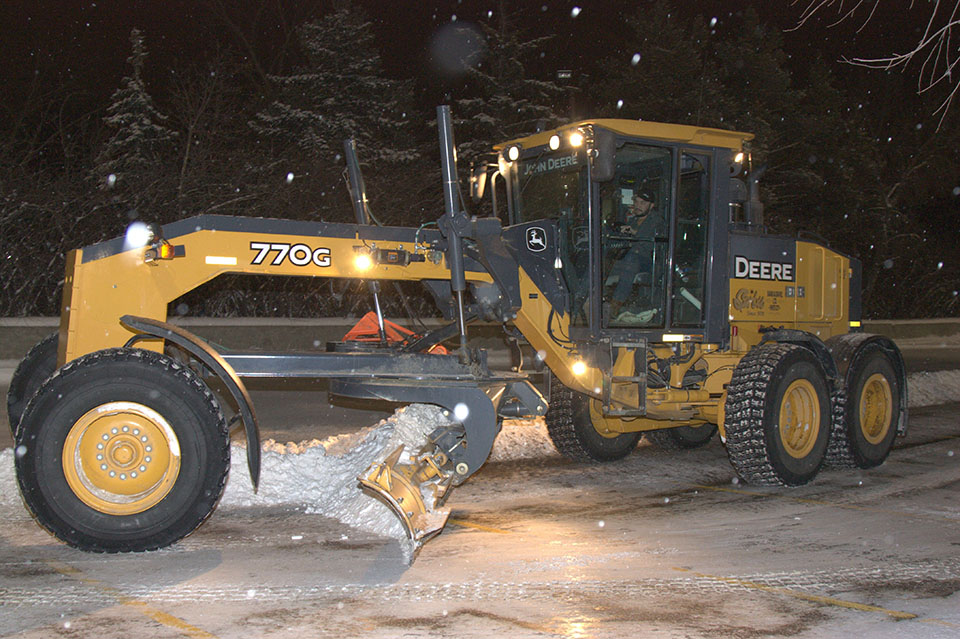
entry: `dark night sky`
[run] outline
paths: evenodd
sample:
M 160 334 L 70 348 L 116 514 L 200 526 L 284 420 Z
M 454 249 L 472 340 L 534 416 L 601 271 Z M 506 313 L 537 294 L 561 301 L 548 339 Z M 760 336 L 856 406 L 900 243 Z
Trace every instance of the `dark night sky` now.
M 204 59 L 224 43 L 236 44 L 236 39 L 212 8 L 218 3 L 193 0 L 129 1 L 7 0 L 0 5 L 0 26 L 4 35 L 0 42 L 0 78 L 8 90 L 23 91 L 35 73 L 56 77 L 60 83 L 97 101 L 110 95 L 127 69 L 130 29 L 137 26 L 145 32 L 151 57 L 148 70 L 153 80 L 174 67 Z M 609 35 L 622 27 L 624 16 L 644 10 L 645 2 L 618 0 L 499 2 L 495 0 L 450 0 L 434 2 L 359 0 L 374 25 L 385 66 L 391 74 L 419 79 L 425 101 L 443 99 L 443 80 L 429 62 L 429 39 L 456 14 L 458 22 L 497 21 L 501 3 L 511 13 L 529 36 L 556 35 L 547 46 L 543 67 L 530 72 L 551 78 L 557 68 L 577 70 L 593 57 L 610 57 Z M 916 35 L 923 18 L 922 7 L 906 14 L 917 24 L 906 26 L 903 15 L 878 14 L 861 34 L 855 33 L 861 22 L 853 20 L 831 29 L 823 28 L 827 20 L 818 20 L 799 31 L 784 33 L 786 50 L 797 57 L 821 51 L 829 60 L 844 55 L 876 55 L 902 50 Z M 705 0 L 690 4 L 690 14 L 718 18 L 717 31 L 726 28 L 730 14 L 751 5 L 758 9 L 763 18 L 786 29 L 794 24 L 801 6 L 766 0 L 728 2 Z M 259 20 L 254 44 L 267 58 L 283 39 L 276 4 L 288 4 L 287 19 L 328 11 L 330 3 L 276 0 Z M 256 2 L 221 2 L 249 13 Z M 581 9 L 574 17 L 574 6 Z

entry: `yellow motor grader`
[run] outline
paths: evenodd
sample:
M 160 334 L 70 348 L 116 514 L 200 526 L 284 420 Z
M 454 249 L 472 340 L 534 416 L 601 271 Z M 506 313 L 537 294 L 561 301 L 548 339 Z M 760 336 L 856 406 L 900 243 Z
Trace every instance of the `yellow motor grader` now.
M 474 168 L 469 179 L 473 196 L 491 195 L 494 217 L 468 216 L 459 192 L 449 108 L 438 108 L 445 209 L 436 222 L 412 229 L 370 225 L 363 181 L 352 142 L 345 143 L 356 224 L 203 215 L 156 228 L 138 242 L 127 236 L 75 250 L 68 255 L 59 333 L 42 342 L 23 360 L 11 383 L 8 406 L 15 434 L 17 478 L 25 501 L 39 523 L 71 546 L 92 551 L 139 551 L 167 546 L 191 532 L 213 511 L 225 484 L 229 463 L 229 424 L 242 422 L 251 479 L 259 482 L 260 446 L 256 412 L 242 380 L 248 377 L 328 378 L 330 392 L 354 398 L 430 403 L 449 409 L 451 424 L 434 430 L 419 451 L 398 449 L 359 475 L 359 484 L 391 505 L 417 547 L 444 526 L 450 492 L 484 465 L 503 419 L 543 416 L 556 449 L 574 461 L 612 461 L 630 454 L 642 433 L 663 447 L 690 448 L 705 444 L 719 430 L 735 471 L 749 483 L 797 485 L 811 481 L 824 464 L 868 468 L 882 463 L 907 424 L 904 365 L 897 347 L 886 338 L 860 332 L 860 263 L 815 241 L 768 235 L 745 147 L 752 135 L 727 130 L 623 120 L 582 121 L 498 145 L 494 162 Z M 225 273 L 364 279 L 368 281 L 403 280 L 423 282 L 450 323 L 429 333 L 388 341 L 377 301 L 380 340 L 332 343 L 325 352 L 240 352 L 221 349 L 167 321 L 168 305 L 187 292 Z M 546 374 L 543 390 L 531 384 L 519 360 L 511 371 L 490 370 L 484 350 L 471 347 L 467 327 L 474 319 L 501 323 L 520 352 L 533 353 L 531 367 Z M 452 345 L 452 353 L 436 352 L 440 343 Z

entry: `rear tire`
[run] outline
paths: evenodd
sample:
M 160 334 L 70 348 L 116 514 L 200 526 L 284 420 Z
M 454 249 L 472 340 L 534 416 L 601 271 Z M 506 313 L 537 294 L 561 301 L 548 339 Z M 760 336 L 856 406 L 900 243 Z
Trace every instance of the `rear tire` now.
M 800 486 L 812 480 L 823 464 L 830 434 L 831 404 L 823 368 L 814 355 L 804 347 L 792 344 L 767 343 L 754 348 L 738 364 L 728 387 L 725 408 L 725 428 L 729 458 L 739 476 L 749 484 Z
M 704 424 L 700 426 L 684 426 L 644 432 L 644 436 L 652 443 L 664 450 L 672 451 L 694 449 L 706 445 L 717 431 L 717 425 Z
M 58 333 L 53 333 L 42 340 L 31 349 L 18 365 L 10 381 L 7 398 L 7 405 L 9 424 L 12 435 L 16 436 L 17 428 L 27 404 L 45 380 L 52 376 L 57 367 Z
M 601 433 L 595 425 L 594 419 L 602 423 L 604 418 L 591 408 L 591 403 L 596 402 L 587 395 L 571 390 L 553 377 L 552 381 L 550 406 L 545 417 L 548 433 L 556 449 L 564 456 L 571 460 L 579 462 L 613 461 L 624 458 L 634 450 L 640 437 L 640 433 L 628 433 L 605 435 Z
M 846 375 L 847 386 L 845 411 L 834 424 L 827 459 L 829 466 L 868 469 L 882 464 L 890 453 L 897 434 L 897 425 L 901 409 L 902 388 L 905 381 L 897 372 L 898 368 L 890 353 L 875 341 L 863 345 L 855 354 Z
M 166 356 L 151 351 L 123 348 L 95 352 L 68 363 L 42 385 L 23 414 L 17 438 L 16 472 L 23 499 L 40 524 L 69 545 L 86 551 L 111 552 L 143 551 L 165 547 L 186 536 L 209 516 L 222 494 L 229 466 L 229 437 L 223 414 L 214 396 L 195 373 Z

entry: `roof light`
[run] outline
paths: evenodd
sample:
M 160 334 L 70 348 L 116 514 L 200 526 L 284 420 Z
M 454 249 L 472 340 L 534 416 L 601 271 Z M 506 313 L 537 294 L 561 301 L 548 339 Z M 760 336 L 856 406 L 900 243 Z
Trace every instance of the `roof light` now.
M 740 164 L 743 162 L 744 158 L 744 153 L 742 152 L 738 152 L 735 156 L 734 161 L 735 163 Z
M 579 147 L 583 145 L 584 139 L 584 135 L 579 131 L 575 131 L 570 134 L 569 139 L 571 146 L 575 147 Z
M 557 150 L 560 146 L 560 136 L 555 134 L 550 137 L 549 142 L 549 146 L 551 150 Z
M 512 146 L 507 149 L 507 158 L 512 162 L 518 160 L 520 156 L 520 146 Z

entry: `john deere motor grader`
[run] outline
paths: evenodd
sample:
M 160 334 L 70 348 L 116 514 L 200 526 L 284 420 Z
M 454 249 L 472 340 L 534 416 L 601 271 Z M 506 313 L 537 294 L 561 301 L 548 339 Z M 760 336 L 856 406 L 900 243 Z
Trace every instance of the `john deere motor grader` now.
M 190 533 L 211 513 L 222 492 L 229 467 L 229 424 L 243 422 L 250 478 L 258 484 L 260 448 L 256 412 L 242 381 L 246 377 L 328 378 L 330 392 L 356 398 L 431 403 L 450 410 L 451 423 L 434 431 L 420 450 L 398 449 L 359 475 L 359 484 L 392 506 L 417 547 L 444 526 L 449 492 L 484 465 L 503 419 L 543 416 L 558 451 L 578 461 L 610 461 L 627 456 L 643 433 L 664 447 L 689 448 L 705 444 L 718 429 L 737 473 L 750 483 L 796 485 L 811 481 L 824 463 L 865 468 L 884 462 L 896 435 L 907 428 L 903 358 L 890 340 L 860 332 L 860 263 L 815 241 L 765 235 L 756 182 L 743 155 L 750 134 L 697 127 L 619 120 L 587 120 L 499 145 L 495 162 L 471 171 L 473 195 L 491 194 L 497 217 L 469 217 L 459 196 L 449 109 L 438 108 L 445 213 L 434 223 L 412 228 L 370 226 L 365 191 L 352 144 L 345 145 L 357 225 L 203 215 L 157 228 L 144 243 L 118 238 L 69 253 L 59 333 L 38 345 L 22 362 L 11 383 L 8 404 L 17 445 L 17 477 L 25 502 L 41 525 L 72 546 L 93 551 L 137 551 L 163 547 Z M 326 352 L 240 352 L 221 349 L 167 321 L 168 303 L 224 273 L 349 278 L 380 280 L 420 280 L 434 296 L 450 325 L 400 342 L 388 341 L 375 294 L 381 340 L 330 344 Z M 510 372 L 490 371 L 484 351 L 470 347 L 466 325 L 476 319 L 501 323 L 521 352 L 534 353 L 532 367 L 546 372 L 548 402 L 518 365 Z M 452 354 L 431 352 L 441 341 L 457 345 Z

